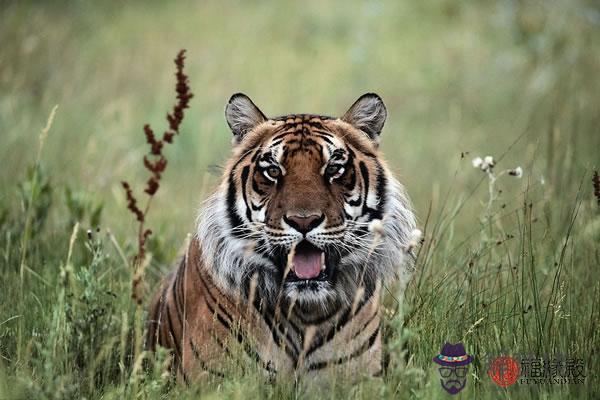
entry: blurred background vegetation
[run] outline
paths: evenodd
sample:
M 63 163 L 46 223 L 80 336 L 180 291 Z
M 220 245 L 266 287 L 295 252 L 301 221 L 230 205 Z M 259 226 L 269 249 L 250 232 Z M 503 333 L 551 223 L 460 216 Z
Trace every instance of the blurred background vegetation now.
M 230 153 L 231 136 L 222 113 L 230 94 L 240 91 L 248 94 L 267 115 L 306 112 L 340 116 L 360 94 L 373 91 L 383 96 L 389 114 L 382 138 L 382 150 L 410 194 L 429 243 L 443 249 L 419 266 L 435 265 L 429 269 L 430 289 L 446 268 L 461 270 L 469 250 L 453 247 L 480 234 L 487 202 L 486 178 L 471 166 L 472 158 L 490 154 L 501 160 L 498 169 L 522 166 L 525 172 L 522 180 L 503 180 L 498 187 L 497 210 L 515 211 L 505 223 L 520 228 L 523 223 L 516 215 L 526 201 L 534 203 L 544 226 L 534 229 L 533 246 L 544 243 L 559 249 L 576 206 L 579 214 L 575 229 L 580 235 L 569 247 L 574 254 L 568 287 L 581 315 L 597 312 L 600 219 L 591 191 L 591 169 L 600 167 L 600 6 L 595 0 L 531 0 L 471 1 L 467 0 L 303 2 L 229 1 L 126 2 L 118 1 L 0 1 L 0 177 L 0 224 L 3 236 L 2 289 L 0 315 L 0 354 L 5 365 L 14 365 L 19 341 L 12 316 L 20 315 L 8 301 L 24 294 L 13 284 L 25 259 L 34 278 L 24 278 L 32 295 L 19 306 L 43 316 L 55 298 L 54 287 L 59 277 L 55 260 L 65 260 L 73 224 L 79 220 L 82 229 L 110 229 L 127 258 L 135 244 L 135 223 L 127 211 L 120 180 L 136 181 L 138 194 L 146 177 L 141 161 L 146 149 L 141 126 L 147 122 L 160 132 L 174 97 L 172 60 L 180 48 L 188 49 L 186 67 L 194 97 L 176 143 L 166 149 L 169 164 L 149 220 L 154 261 L 148 272 L 150 286 L 154 285 L 175 256 L 186 234 L 193 231 L 197 208 L 219 179 L 222 165 Z M 59 107 L 38 166 L 34 168 L 40 132 L 53 106 Z M 97 247 L 76 250 L 81 264 L 101 263 Z M 451 330 L 449 326 L 427 337 L 433 354 Z M 31 213 L 31 245 L 23 257 L 24 216 Z M 45 326 L 34 318 L 19 329 L 26 338 Z M 127 302 L 126 284 L 109 284 L 120 298 L 121 307 Z M 555 275 L 551 261 L 538 269 L 551 281 Z M 434 331 L 436 322 L 421 314 L 418 324 Z M 93 286 L 82 301 L 95 311 Z M 414 304 L 419 292 L 413 285 L 406 302 Z M 591 326 L 574 321 L 580 335 Z M 83 288 L 90 288 L 83 273 L 78 279 Z M 433 355 L 422 353 L 422 366 Z M 556 256 L 550 248 L 540 258 Z M 34 211 L 27 201 L 35 199 Z
M 534 181 L 543 177 L 550 183 L 575 178 L 562 176 L 567 162 L 576 166 L 579 173 L 600 160 L 599 111 L 599 9 L 594 1 L 515 1 L 481 2 L 443 0 L 420 2 L 258 2 L 94 2 L 88 1 L 3 3 L 0 28 L 3 45 L 0 51 L 0 130 L 4 139 L 0 155 L 5 166 L 0 173 L 2 195 L 7 201 L 16 180 L 21 178 L 37 147 L 38 134 L 54 104 L 60 107 L 42 159 L 56 183 L 80 187 L 106 202 L 108 223 L 114 230 L 126 227 L 113 224 L 126 214 L 118 181 L 143 172 L 139 162 L 145 149 L 142 125 L 164 126 L 164 115 L 173 99 L 173 57 L 180 48 L 188 49 L 187 69 L 195 96 L 178 144 L 169 149 L 171 161 L 159 201 L 166 212 L 154 215 L 172 234 L 181 236 L 192 230 L 194 210 L 219 176 L 218 166 L 229 156 L 231 135 L 223 118 L 224 105 L 232 92 L 245 91 L 269 116 L 301 111 L 340 116 L 361 93 L 375 91 L 383 97 L 390 111 L 381 147 L 407 187 L 421 216 L 447 187 L 462 152 L 498 155 L 524 133 L 507 157 L 506 165 L 523 165 Z M 470 170 L 459 175 L 459 187 L 474 181 Z

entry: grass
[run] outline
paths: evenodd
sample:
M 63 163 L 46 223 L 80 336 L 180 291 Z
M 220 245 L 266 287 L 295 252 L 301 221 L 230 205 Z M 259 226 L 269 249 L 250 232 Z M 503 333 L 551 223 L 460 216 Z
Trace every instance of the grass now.
M 474 359 L 463 398 L 597 398 L 600 393 L 599 376 L 600 265 L 600 210 L 592 192 L 592 169 L 600 167 L 599 113 L 600 9 L 592 1 L 548 2 L 478 2 L 440 0 L 423 2 L 279 3 L 243 2 L 129 2 L 3 2 L 0 21 L 0 129 L 2 133 L 0 188 L 0 398 L 198 398 L 311 398 L 317 388 L 296 387 L 290 382 L 265 383 L 254 371 L 233 368 L 229 379 L 187 389 L 171 385 L 162 373 L 163 353 L 152 359 L 153 373 L 141 367 L 145 354 L 135 351 L 135 326 L 143 321 L 131 299 L 131 257 L 136 253 L 136 225 L 128 213 L 119 181 L 143 182 L 144 121 L 160 128 L 172 98 L 172 59 L 178 49 L 188 48 L 187 68 L 194 96 L 176 143 L 165 150 L 170 162 L 147 222 L 154 232 L 148 245 L 152 258 L 146 269 L 147 294 L 167 271 L 188 232 L 192 232 L 198 204 L 218 182 L 221 165 L 228 156 L 231 138 L 223 118 L 223 106 L 231 93 L 246 91 L 267 114 L 307 111 L 339 115 L 363 92 L 376 91 L 384 98 L 390 114 L 383 135 L 382 149 L 412 197 L 425 237 L 404 301 L 396 302 L 393 287 L 385 298 L 388 369 L 384 378 L 366 378 L 351 386 L 339 381 L 323 395 L 330 398 L 446 398 L 431 360 L 445 341 L 462 341 Z M 587 378 L 583 385 L 515 385 L 502 390 L 487 376 L 485 358 L 501 354 L 564 354 L 583 359 Z M 503 175 L 490 188 L 488 176 L 470 165 L 472 158 L 490 154 L 498 160 L 496 171 L 523 166 L 523 179 Z M 40 134 L 56 104 L 58 108 L 42 147 Z

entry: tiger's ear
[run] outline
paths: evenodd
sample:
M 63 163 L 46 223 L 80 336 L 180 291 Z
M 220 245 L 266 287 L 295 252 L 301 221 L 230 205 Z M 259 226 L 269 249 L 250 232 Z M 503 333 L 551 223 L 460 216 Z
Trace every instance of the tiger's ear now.
M 367 93 L 360 97 L 340 119 L 363 131 L 373 140 L 377 142 L 387 116 L 387 110 L 382 100 L 377 94 L 371 93 Z
M 227 122 L 234 135 L 234 139 L 236 143 L 240 142 L 246 133 L 250 131 L 259 124 L 267 120 L 267 118 L 261 111 L 252 101 L 249 97 L 241 93 L 236 93 L 230 98 L 225 110 L 225 114 Z

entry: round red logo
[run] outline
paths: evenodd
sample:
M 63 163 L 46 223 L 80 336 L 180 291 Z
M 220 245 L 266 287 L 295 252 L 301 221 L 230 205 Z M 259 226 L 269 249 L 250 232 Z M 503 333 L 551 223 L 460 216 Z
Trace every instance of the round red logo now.
M 493 360 L 489 369 L 488 374 L 492 379 L 495 383 L 502 387 L 507 387 L 515 383 L 519 377 L 520 369 L 518 363 L 512 358 L 508 356 L 502 356 Z

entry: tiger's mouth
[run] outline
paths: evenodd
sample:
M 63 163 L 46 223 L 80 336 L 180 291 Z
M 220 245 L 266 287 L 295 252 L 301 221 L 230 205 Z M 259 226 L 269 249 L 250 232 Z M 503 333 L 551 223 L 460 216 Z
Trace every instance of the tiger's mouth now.
M 327 259 L 325 251 L 315 246 L 306 240 L 302 240 L 292 251 L 293 253 L 290 262 L 290 269 L 285 279 L 286 282 L 293 283 L 300 282 L 323 281 L 329 280 L 331 268 L 327 268 L 326 261 Z

